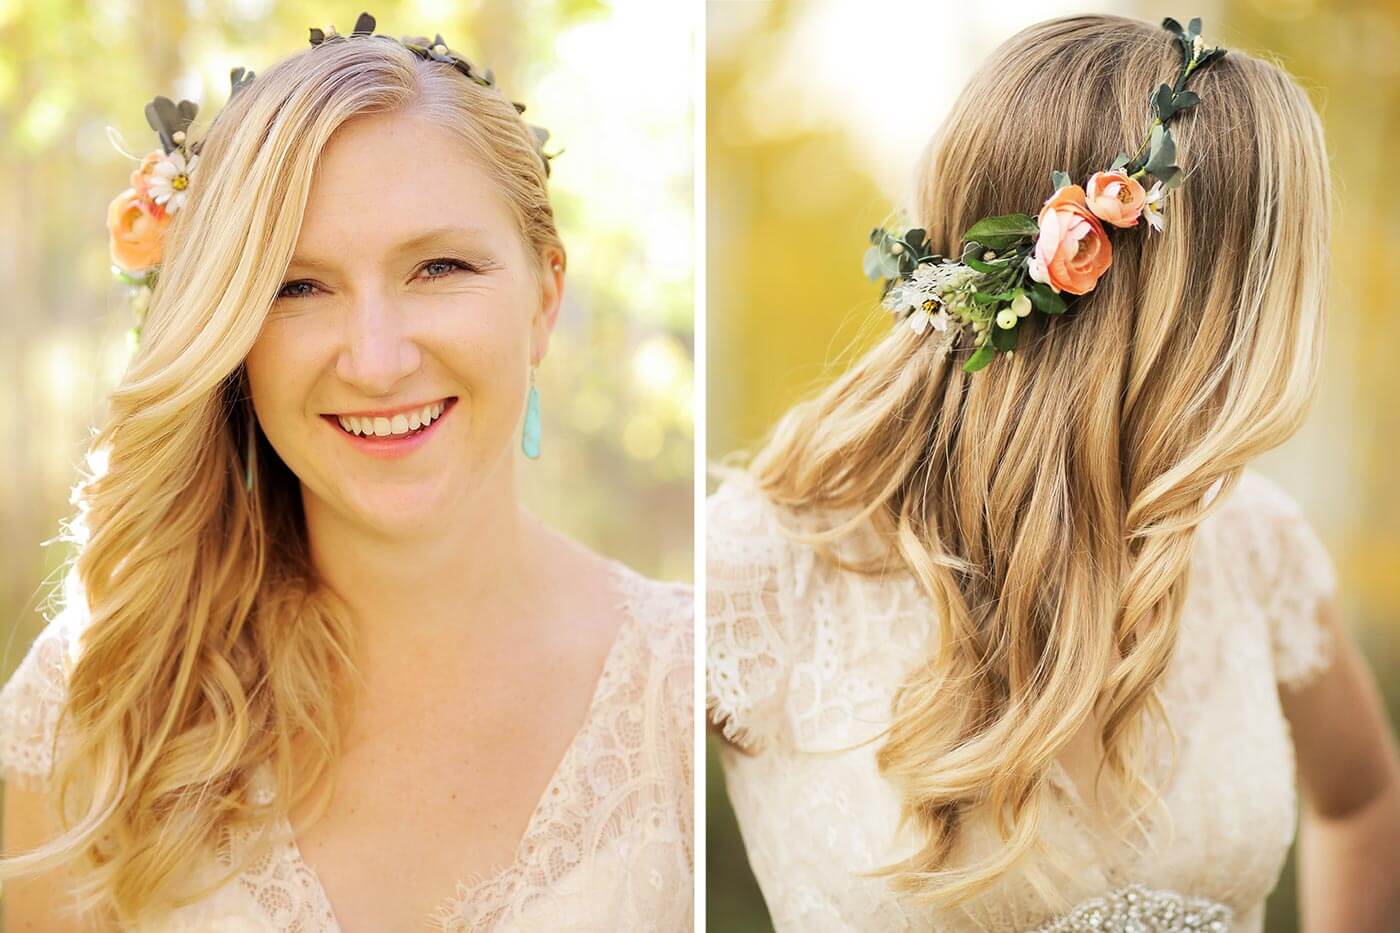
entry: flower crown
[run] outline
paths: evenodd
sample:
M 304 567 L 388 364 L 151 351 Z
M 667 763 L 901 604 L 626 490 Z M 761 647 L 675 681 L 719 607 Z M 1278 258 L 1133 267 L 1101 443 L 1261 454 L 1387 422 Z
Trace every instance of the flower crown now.
M 160 147 L 147 154 L 130 176 L 130 187 L 117 195 L 108 208 L 109 249 L 113 275 L 129 286 L 129 303 L 138 321 L 129 333 L 133 344 L 138 341 L 149 299 L 159 275 L 164 234 L 172 216 L 184 207 L 203 140 L 189 141 L 189 129 L 199 109 L 195 103 L 183 99 L 177 104 L 159 95 L 145 106 L 146 120 L 159 137 Z M 355 38 L 382 38 L 398 42 L 420 58 L 449 65 L 482 87 L 496 87 L 492 69 L 480 69 L 460 54 L 448 48 L 439 33 L 431 41 L 424 37 L 395 38 L 374 32 L 376 19 L 366 11 L 360 14 L 349 37 L 339 35 L 333 27 L 309 29 L 311 46 Z M 526 123 L 535 149 L 541 159 L 547 177 L 550 172 L 550 160 L 559 154 L 544 151 L 549 131 Z M 230 101 L 253 80 L 255 73 L 238 66 L 230 72 Z M 123 147 L 109 127 L 109 137 L 120 153 L 134 159 Z M 524 104 L 512 102 L 518 114 L 526 111 Z
M 1168 124 L 1173 117 L 1199 103 L 1200 97 L 1184 87 L 1192 74 L 1227 54 L 1225 49 L 1206 47 L 1200 38 L 1201 20 L 1194 17 L 1185 30 L 1170 16 L 1161 24 L 1174 35 L 1183 55 L 1180 72 L 1173 85 L 1163 84 L 1149 95 L 1154 118 L 1146 138 L 1133 157 L 1121 152 L 1106 170 L 1094 173 L 1081 188 L 1063 171 L 1052 172 L 1053 193 L 1036 216 L 1014 214 L 983 218 L 964 231 L 960 259 L 946 258 L 930 252 L 925 229 L 890 230 L 874 229 L 864 259 L 864 272 L 872 281 L 883 279 L 882 306 L 920 335 L 931 329 L 943 334 L 940 350 L 947 353 L 964 327 L 972 327 L 975 349 L 961 368 L 970 373 L 982 369 L 1000 352 L 1011 355 L 1017 344 L 1018 323 L 1034 309 L 1051 316 L 1063 315 L 1073 297 L 1091 292 L 1112 261 L 1112 250 L 1104 225 L 1129 229 L 1144 219 L 1151 230 L 1163 231 L 1166 197 L 1183 180 Z M 1141 179 L 1152 176 L 1152 188 L 1145 191 Z

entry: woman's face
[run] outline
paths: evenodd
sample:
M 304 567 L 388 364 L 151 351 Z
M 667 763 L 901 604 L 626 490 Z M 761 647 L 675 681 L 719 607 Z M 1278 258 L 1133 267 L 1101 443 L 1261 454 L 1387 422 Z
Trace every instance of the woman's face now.
M 563 281 L 552 254 L 536 260 L 526 249 L 503 195 L 458 139 L 417 116 L 376 114 L 352 119 L 333 134 L 318 163 L 293 261 L 245 366 L 261 431 L 303 484 L 304 492 L 353 522 L 385 530 L 419 531 L 435 520 L 460 514 L 457 505 L 482 490 L 507 491 L 530 365 L 543 355 L 557 313 Z M 420 428 L 425 408 L 438 418 Z

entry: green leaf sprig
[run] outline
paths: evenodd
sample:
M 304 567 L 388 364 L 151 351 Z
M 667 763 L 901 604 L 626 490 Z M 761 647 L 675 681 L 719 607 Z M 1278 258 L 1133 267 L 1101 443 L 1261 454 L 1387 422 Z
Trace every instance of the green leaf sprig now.
M 309 29 L 309 42 L 314 48 L 332 40 L 365 37 L 379 37 L 400 43 L 419 58 L 447 64 L 478 85 L 490 88 L 496 87 L 494 74 L 490 68 L 479 68 L 464 56 L 448 47 L 440 33 L 431 40 L 424 36 L 395 38 L 387 35 L 374 33 L 377 19 L 367 12 L 361 12 L 349 37 L 341 36 L 332 26 L 324 30 L 313 27 Z M 526 123 L 535 148 L 543 163 L 546 175 L 550 173 L 550 161 L 563 152 L 546 153 L 544 147 L 550 136 L 549 131 L 541 127 Z M 523 114 L 527 108 L 521 102 L 511 102 L 517 113 Z
M 1052 318 L 1065 314 L 1070 300 L 1046 284 L 1030 277 L 1030 262 L 1040 230 L 1037 217 L 1020 213 L 982 218 L 962 233 L 960 256 L 955 260 L 932 252 L 924 229 L 873 229 L 863 260 L 863 272 L 872 281 L 882 280 L 882 299 L 886 307 L 906 317 L 920 334 L 936 318 L 935 329 L 949 331 L 950 338 L 967 325 L 973 329 L 973 351 L 961 366 L 969 374 L 986 367 L 999 352 L 1014 353 L 1020 324 L 1032 309 Z M 1183 175 L 1168 124 L 1175 116 L 1199 104 L 1201 97 L 1185 87 L 1192 74 L 1227 54 L 1223 48 L 1205 46 L 1200 37 L 1201 19 L 1193 18 L 1185 28 L 1168 16 L 1161 25 L 1174 35 L 1182 53 L 1181 69 L 1173 84 L 1163 84 L 1149 95 L 1153 118 L 1146 137 L 1134 156 L 1119 152 L 1108 171 L 1122 171 L 1135 181 L 1150 176 L 1160 184 L 1161 192 L 1148 197 L 1149 202 L 1180 184 Z M 1069 174 L 1056 170 L 1050 175 L 1054 192 L 1073 183 Z

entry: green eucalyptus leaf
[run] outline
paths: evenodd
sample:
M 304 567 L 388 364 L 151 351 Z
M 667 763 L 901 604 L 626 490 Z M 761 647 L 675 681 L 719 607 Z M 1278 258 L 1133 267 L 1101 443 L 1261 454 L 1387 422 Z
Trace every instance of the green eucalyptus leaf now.
M 145 114 L 148 123 L 157 133 L 165 153 L 170 153 L 175 147 L 173 136 L 179 116 L 175 105 L 168 97 L 158 96 L 145 106 Z
M 916 255 L 922 255 L 926 252 L 927 242 L 926 231 L 921 228 L 912 228 L 905 233 L 903 241 Z
M 1070 176 L 1063 171 L 1055 170 L 1051 174 L 1053 190 L 1057 191 L 1072 184 Z
M 1177 35 L 1183 34 L 1183 29 L 1178 21 L 1171 17 L 1165 17 L 1162 22 L 1163 28 L 1167 29 Z
M 231 86 L 229 98 L 231 100 L 251 82 L 255 76 L 255 73 L 240 66 L 235 68 L 230 71 L 230 82 Z
M 906 271 L 901 268 L 901 256 L 897 256 L 881 250 L 880 257 L 880 264 L 881 277 L 891 279 L 897 278 Z
M 1158 173 L 1153 173 L 1154 177 L 1163 184 L 1164 190 L 1170 190 L 1178 186 L 1182 178 L 1182 171 L 1179 166 L 1171 166 Z
M 1193 39 L 1201 34 L 1202 22 L 1201 17 L 1195 17 L 1189 21 L 1187 29 L 1187 34 L 1190 39 Z
M 1200 100 L 1199 96 L 1194 92 L 1187 90 L 1183 90 L 1175 95 L 1173 99 L 1173 104 L 1174 112 L 1180 112 L 1198 104 Z
M 373 33 L 376 26 L 376 18 L 367 12 L 362 12 L 357 18 L 356 22 L 352 31 L 352 36 L 360 36 L 369 35 Z
M 978 348 L 962 366 L 963 371 L 969 373 L 977 372 L 986 366 L 996 354 L 996 350 L 989 342 Z
M 877 246 L 871 246 L 865 252 L 863 259 L 862 266 L 864 274 L 869 280 L 874 281 L 881 278 L 881 254 Z
M 1026 292 L 1034 307 L 1046 314 L 1055 315 L 1063 314 L 1067 309 L 1067 301 L 1047 284 L 1038 282 L 1032 282 Z
M 1126 153 L 1120 152 L 1115 158 L 1110 166 L 1109 171 L 1116 171 L 1121 169 L 1130 161 L 1130 156 Z
M 1153 94 L 1153 106 L 1156 117 L 1163 123 L 1170 119 L 1174 112 L 1172 86 L 1163 83 Z
M 1161 177 L 1168 169 L 1174 166 L 1176 155 L 1176 148 L 1169 129 L 1164 126 L 1159 125 L 1153 127 L 1151 141 L 1151 154 L 1146 166 L 1147 172 L 1157 177 Z
M 188 130 L 189 126 L 193 123 L 198 111 L 198 105 L 192 101 L 186 100 L 181 100 L 177 106 L 177 119 L 176 130 Z

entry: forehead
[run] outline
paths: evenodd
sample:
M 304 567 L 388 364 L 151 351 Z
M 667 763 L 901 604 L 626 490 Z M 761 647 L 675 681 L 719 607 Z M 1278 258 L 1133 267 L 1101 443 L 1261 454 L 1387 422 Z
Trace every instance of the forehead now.
M 430 230 L 459 229 L 501 244 L 515 235 L 515 222 L 497 183 L 480 165 L 464 140 L 419 116 L 402 114 L 372 114 L 352 118 L 336 130 L 324 148 L 316 166 L 296 250 L 298 260 L 345 261 L 386 254 Z

